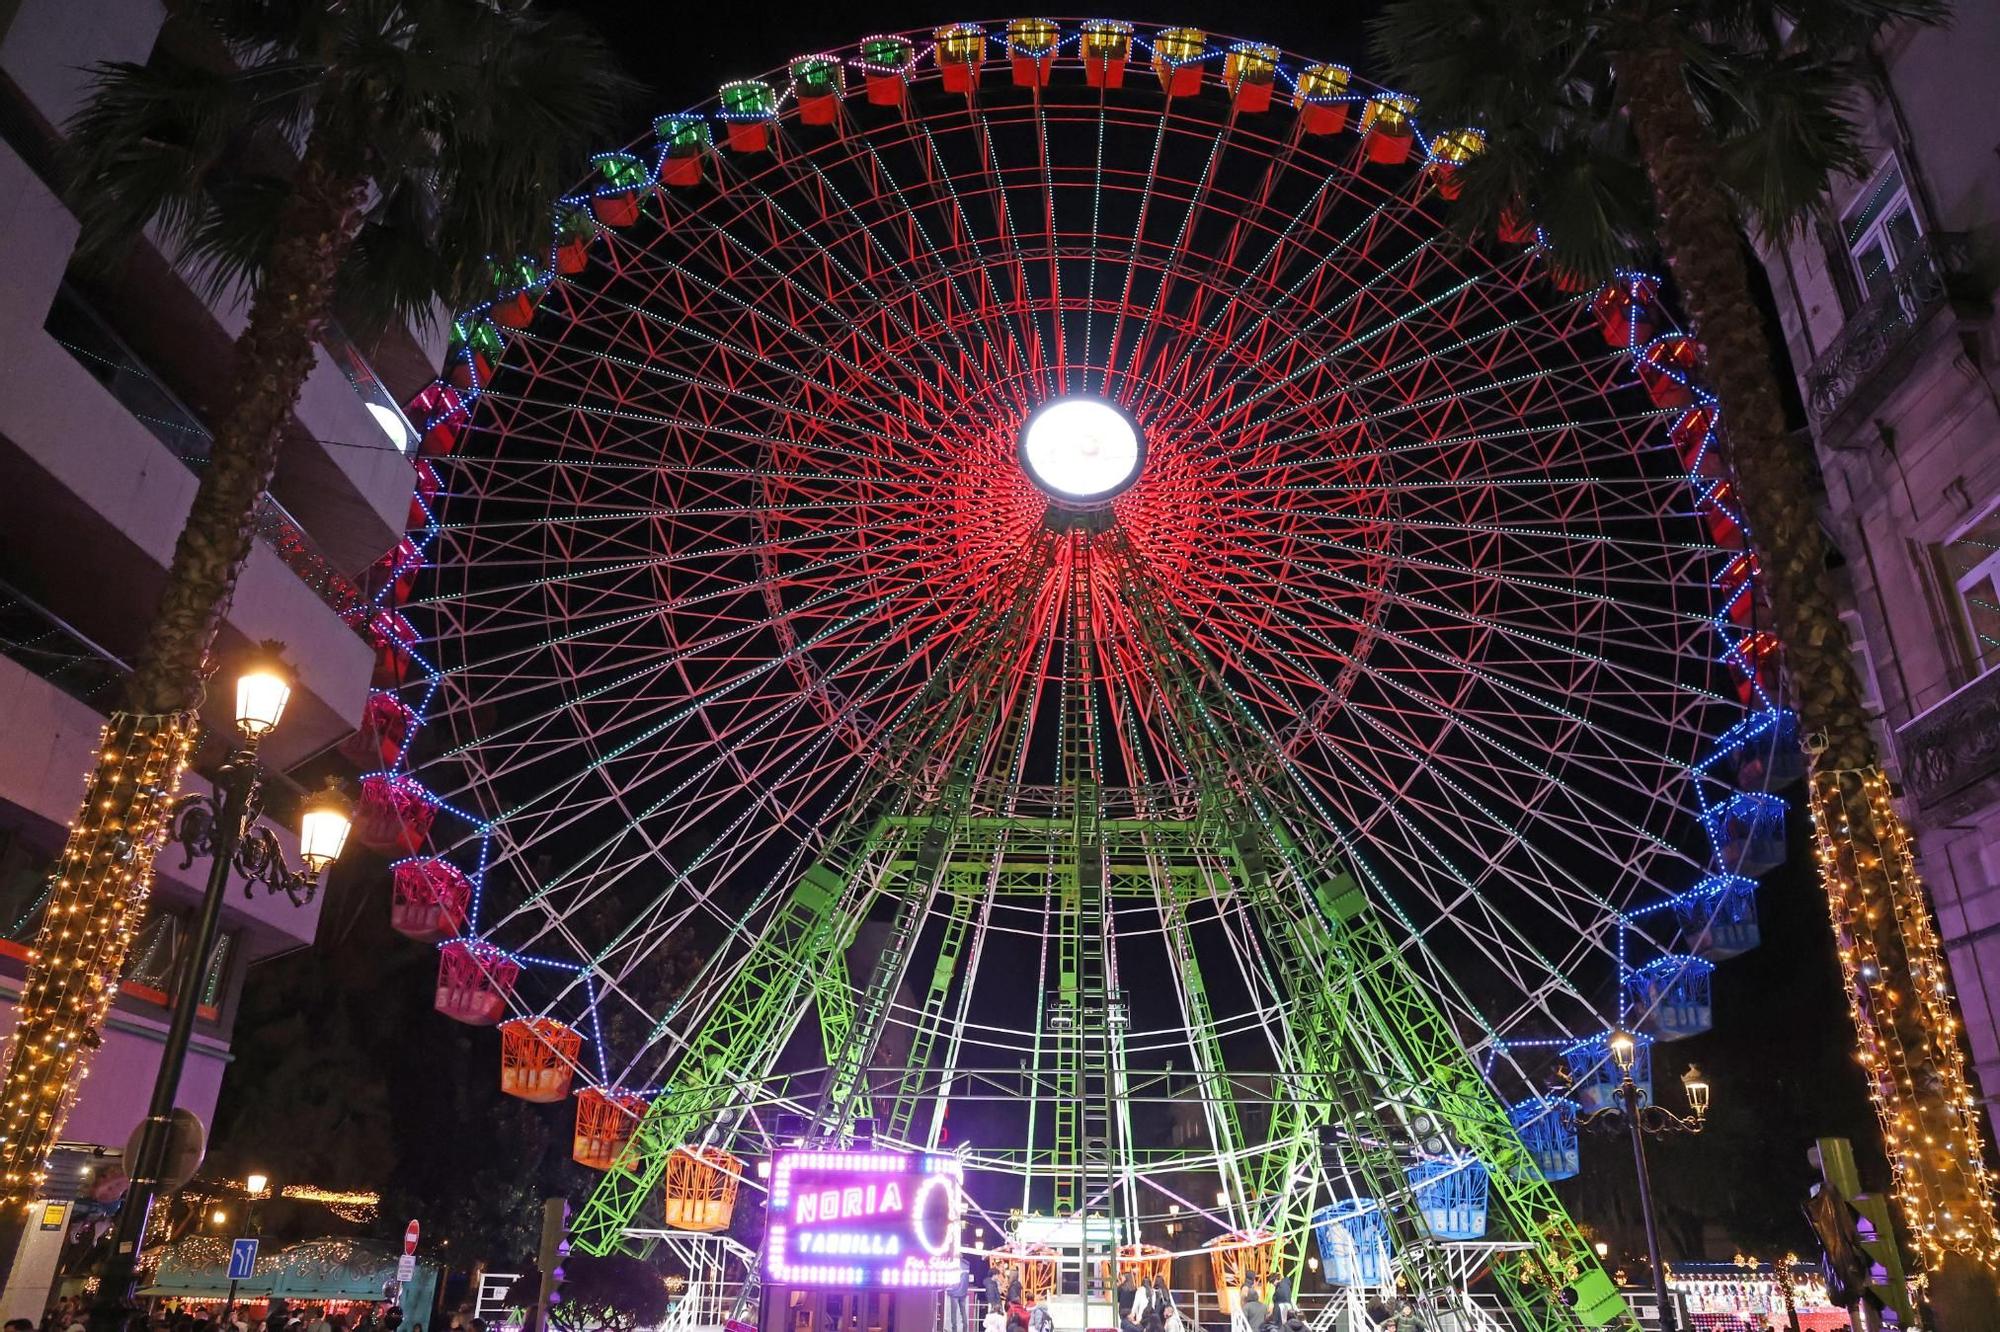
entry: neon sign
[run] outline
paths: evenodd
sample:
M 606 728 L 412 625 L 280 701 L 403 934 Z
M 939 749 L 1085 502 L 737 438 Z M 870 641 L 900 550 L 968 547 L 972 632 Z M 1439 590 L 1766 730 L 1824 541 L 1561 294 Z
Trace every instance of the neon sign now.
M 843 1288 L 942 1288 L 957 1282 L 963 1209 L 962 1166 L 953 1157 L 878 1151 L 805 1150 L 782 1153 L 773 1162 L 763 1273 L 768 1281 L 784 1285 Z

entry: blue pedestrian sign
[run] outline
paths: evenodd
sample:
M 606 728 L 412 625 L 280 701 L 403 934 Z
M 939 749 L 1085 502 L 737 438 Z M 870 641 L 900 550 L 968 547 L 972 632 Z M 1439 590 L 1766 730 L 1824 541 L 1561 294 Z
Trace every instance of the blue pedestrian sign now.
M 252 1278 L 260 1240 L 253 1238 L 238 1238 L 233 1240 L 228 1270 L 228 1279 L 233 1282 L 247 1280 Z

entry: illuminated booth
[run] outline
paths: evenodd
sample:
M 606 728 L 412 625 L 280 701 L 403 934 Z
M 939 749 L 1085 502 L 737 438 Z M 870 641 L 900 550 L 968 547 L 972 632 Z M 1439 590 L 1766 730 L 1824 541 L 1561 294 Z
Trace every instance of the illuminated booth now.
M 801 1148 L 780 1153 L 772 1160 L 762 1263 L 765 1332 L 844 1326 L 859 1307 L 872 1311 L 855 1319 L 859 1324 L 924 1330 L 934 1325 L 937 1293 L 959 1280 L 964 1206 L 963 1169 L 956 1157 L 892 1151 Z

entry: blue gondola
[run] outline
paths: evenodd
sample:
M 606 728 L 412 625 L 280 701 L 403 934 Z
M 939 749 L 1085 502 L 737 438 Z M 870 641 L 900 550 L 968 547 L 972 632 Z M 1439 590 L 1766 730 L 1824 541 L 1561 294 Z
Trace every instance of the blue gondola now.
M 1786 857 L 1785 834 L 1785 803 L 1781 797 L 1762 792 L 1740 792 L 1705 811 L 1704 818 L 1713 845 L 1716 863 L 1722 872 L 1753 878 L 1781 865 Z
M 1553 1181 L 1572 1178 L 1580 1173 L 1579 1137 L 1576 1121 L 1579 1106 L 1571 1098 L 1555 1096 L 1536 1096 L 1509 1106 L 1509 1117 L 1534 1163 L 1545 1180 Z
M 1625 1076 L 1614 1062 L 1609 1049 L 1609 1033 L 1603 1033 L 1568 1046 L 1562 1053 L 1572 1081 L 1570 1092 L 1584 1112 L 1594 1111 L 1616 1103 L 1616 1092 Z M 1643 1034 L 1634 1034 L 1635 1054 L 1631 1077 L 1638 1086 L 1643 1100 L 1652 1101 L 1651 1054 L 1652 1038 Z
M 1712 995 L 1713 964 L 1703 958 L 1668 954 L 1631 973 L 1624 982 L 1626 1006 L 1638 1028 L 1660 1040 L 1670 1041 L 1698 1035 L 1711 1029 L 1713 1024 Z
M 1373 1286 L 1386 1284 L 1391 1278 L 1390 1241 L 1387 1220 L 1379 1203 L 1372 1199 L 1355 1198 L 1339 1201 L 1314 1212 L 1310 1224 L 1316 1239 L 1326 1279 L 1332 1284 Z
M 1724 747 L 1736 740 L 1734 756 L 1736 783 L 1739 790 L 1753 792 L 1779 790 L 1800 781 L 1807 772 L 1807 757 L 1801 745 L 1796 715 L 1787 709 L 1771 708 L 1754 712 L 1723 738 Z
M 1761 940 L 1756 900 L 1756 881 L 1733 875 L 1714 875 L 1702 881 L 1673 900 L 1678 922 L 1692 952 L 1711 961 L 1721 961 L 1757 947 Z
M 1471 1156 L 1425 1159 L 1407 1167 L 1405 1173 L 1415 1193 L 1420 1212 L 1434 1237 L 1446 1240 L 1467 1241 L 1483 1238 L 1487 1227 L 1489 1177 L 1485 1165 Z

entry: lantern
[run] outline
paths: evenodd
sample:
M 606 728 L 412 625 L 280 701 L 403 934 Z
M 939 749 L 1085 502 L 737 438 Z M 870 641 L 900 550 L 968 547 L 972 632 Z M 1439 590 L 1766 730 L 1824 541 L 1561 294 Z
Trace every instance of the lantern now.
M 1346 126 L 1349 112 L 1348 89 L 1352 73 L 1347 67 L 1335 64 L 1312 64 L 1301 70 L 1294 85 L 1293 104 L 1299 110 L 1302 131 L 1311 135 L 1325 135 L 1338 132 Z
M 1120 1246 L 1117 1251 L 1117 1273 L 1113 1272 L 1113 1263 L 1107 1259 L 1099 1265 L 1106 1288 L 1112 1287 L 1118 1277 L 1131 1273 L 1142 1286 L 1157 1280 L 1167 1284 L 1171 1278 L 1172 1253 L 1156 1245 L 1133 1243 Z
M 1109 89 L 1121 89 L 1131 46 L 1132 24 L 1117 20 L 1097 19 L 1085 22 L 1082 27 L 1081 50 L 1088 86 Z
M 1604 1033 L 1575 1043 L 1563 1050 L 1562 1055 L 1571 1080 L 1571 1094 L 1583 1111 L 1595 1111 L 1616 1103 L 1616 1094 L 1626 1074 L 1618 1065 L 1613 1033 Z M 1651 1070 L 1651 1036 L 1617 1034 L 1631 1041 L 1632 1061 L 1630 1076 L 1638 1088 L 1643 1101 L 1650 1102 L 1652 1089 Z
M 473 317 L 464 317 L 454 321 L 452 341 L 447 356 L 450 365 L 449 382 L 462 393 L 476 391 L 491 380 L 495 366 L 504 353 L 505 344 L 499 329 L 492 321 Z
M 1037 88 L 1047 86 L 1059 35 L 1056 24 L 1043 18 L 1024 18 L 1010 21 L 1006 29 L 1012 80 L 1015 86 Z
M 501 1089 L 503 1093 L 536 1103 L 554 1103 L 567 1097 L 582 1039 L 581 1033 L 559 1021 L 545 1017 L 511 1019 L 501 1024 Z
M 399 862 L 394 868 L 392 880 L 392 929 L 418 942 L 434 942 L 461 934 L 465 929 L 472 884 L 454 864 L 433 856 Z
M 860 46 L 860 62 L 863 70 L 866 100 L 873 106 L 900 107 L 905 96 L 908 72 L 914 58 L 914 48 L 907 39 L 897 36 L 876 36 L 865 39 Z
M 1320 1208 L 1309 1221 L 1318 1245 L 1325 1277 L 1331 1284 L 1347 1286 L 1384 1286 L 1391 1280 L 1390 1239 L 1386 1216 L 1375 1199 L 1351 1198 Z
M 441 481 L 433 465 L 421 459 L 414 464 L 414 482 L 411 501 L 406 517 L 406 527 L 424 529 L 431 526 L 437 499 L 441 489 Z
M 526 328 L 531 322 L 541 295 L 541 276 L 535 264 L 527 259 L 516 259 L 509 261 L 494 261 L 490 267 L 495 298 L 490 308 L 490 315 L 494 322 L 504 327 L 514 329 Z
M 1229 47 L 1225 58 L 1224 81 L 1234 101 L 1236 110 L 1241 113 L 1258 113 L 1269 108 L 1279 53 L 1276 47 L 1252 42 L 1241 42 Z
M 1485 150 L 1485 133 L 1473 128 L 1460 128 L 1437 136 L 1431 143 L 1431 168 L 1440 196 L 1448 200 L 1458 199 L 1464 184 L 1460 174 L 1465 165 Z
M 665 1224 L 674 1229 L 705 1232 L 721 1231 L 729 1226 L 742 1172 L 740 1160 L 716 1146 L 682 1147 L 669 1156 L 663 1183 Z
M 1755 896 L 1757 887 L 1755 880 L 1733 875 L 1713 875 L 1674 899 L 1677 921 L 1693 953 L 1712 961 L 1721 961 L 1753 949 L 1762 941 Z
M 840 98 L 844 91 L 844 69 L 838 60 L 828 55 L 813 55 L 794 58 L 789 67 L 794 97 L 797 103 L 801 122 L 808 125 L 825 126 L 833 124 L 837 116 Z
M 777 93 L 769 84 L 756 80 L 740 80 L 724 84 L 719 91 L 720 117 L 724 122 L 727 141 L 732 151 L 744 153 L 764 151 L 768 145 L 770 127 L 775 118 L 777 107 Z
M 420 433 L 419 455 L 425 457 L 445 456 L 453 451 L 469 418 L 469 413 L 458 391 L 444 381 L 435 381 L 411 398 L 404 411 Z
M 340 743 L 339 753 L 360 768 L 393 767 L 415 723 L 415 713 L 392 692 L 377 690 L 370 693 L 356 732 Z
M 434 812 L 425 789 L 414 778 L 378 773 L 363 778 L 353 831 L 361 844 L 377 851 L 413 854 L 421 847 L 429 831 Z
M 663 149 L 659 179 L 666 185 L 679 188 L 689 187 L 700 183 L 703 156 L 712 149 L 712 139 L 708 123 L 699 117 L 675 114 L 657 117 L 654 122 L 655 134 Z
M 1667 954 L 1637 969 L 1623 983 L 1625 1005 L 1639 1027 L 1662 1041 L 1677 1040 L 1707 1032 L 1712 1026 L 1712 986 L 1713 964 L 1702 958 Z
M 480 943 L 456 940 L 441 947 L 435 1010 L 466 1025 L 493 1026 L 504 1016 L 519 975 L 520 965 L 498 950 Z
M 956 93 L 969 93 L 977 82 L 978 71 L 985 54 L 985 32 L 975 23 L 954 23 L 937 27 L 933 33 L 935 58 L 945 90 Z
M 589 247 L 596 237 L 597 224 L 589 211 L 574 207 L 564 207 L 558 215 L 554 260 L 556 273 L 569 277 L 582 272 L 588 267 Z
M 636 1094 L 592 1087 L 579 1092 L 577 1099 L 573 1144 L 573 1159 L 578 1163 L 595 1170 L 608 1170 L 615 1164 L 648 1108 L 648 1100 Z
M 1606 343 L 1614 348 L 1638 346 L 1650 341 L 1654 334 L 1653 307 L 1657 297 L 1657 286 L 1651 278 L 1642 277 L 1620 278 L 1606 284 L 1593 301 L 1592 310 Z
M 1364 105 L 1361 126 L 1366 154 L 1369 161 L 1384 165 L 1397 165 L 1407 160 L 1414 140 L 1414 117 L 1418 104 L 1416 98 L 1394 93 L 1382 93 L 1369 98 Z
M 1152 64 L 1164 90 L 1171 96 L 1190 96 L 1199 92 L 1202 80 L 1202 63 L 1207 51 L 1207 34 L 1200 29 L 1184 27 L 1162 29 L 1155 36 L 1152 48 Z
M 1005 1292 L 1016 1278 L 1020 1280 L 1025 1298 L 1032 1302 L 1055 1290 L 1058 1272 L 1058 1255 L 1054 1248 L 1046 1244 L 1010 1241 L 989 1255 L 989 1267 Z
M 306 874 L 315 878 L 340 857 L 351 829 L 354 809 L 337 778 L 328 776 L 322 789 L 308 797 L 301 807 L 299 826 L 299 857 Z
M 1414 1193 L 1419 1211 L 1432 1235 L 1442 1240 L 1463 1242 L 1481 1239 L 1486 1233 L 1490 1182 L 1486 1167 L 1474 1157 L 1460 1155 L 1419 1161 L 1406 1168 L 1405 1175 Z
M 1580 1152 L 1576 1102 L 1566 1097 L 1537 1096 L 1509 1106 L 1509 1118 L 1542 1178 L 1551 1182 L 1576 1177 L 1580 1172 Z
M 1641 353 L 1638 370 L 1641 382 L 1656 408 L 1683 408 L 1694 402 L 1694 394 L 1690 380 L 1699 364 L 1699 348 L 1692 338 L 1672 333 L 1649 342 Z

